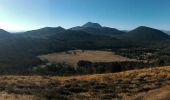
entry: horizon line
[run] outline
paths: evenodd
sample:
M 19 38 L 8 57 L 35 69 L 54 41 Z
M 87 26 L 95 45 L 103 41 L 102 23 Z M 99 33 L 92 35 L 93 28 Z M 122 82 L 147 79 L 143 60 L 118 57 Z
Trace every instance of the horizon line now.
M 51 28 L 55 28 L 59 27 L 63 28 L 67 30 L 72 28 L 75 27 L 79 27 L 80 26 L 80 27 L 84 25 L 85 24 L 80 25 L 78 25 L 67 28 L 60 25 L 56 26 L 43 26 L 38 28 L 26 29 L 21 30 L 23 29 L 19 30 L 21 29 L 15 29 L 17 30 L 13 29 L 1 28 L 0 26 L 0 29 L 5 30 L 5 31 L 14 33 L 25 32 L 29 31 L 36 30 L 44 28 L 49 28 L 47 27 Z M 137 28 L 141 26 L 149 27 L 150 28 L 157 29 L 163 31 L 170 31 L 170 29 L 163 29 L 157 28 L 150 26 L 152 27 L 145 25 L 137 25 L 137 26 L 130 29 L 123 29 L 122 27 L 122 29 L 114 27 L 102 25 L 100 23 L 94 22 L 88 21 L 92 23 L 96 23 L 102 26 L 102 27 L 106 27 L 113 28 L 123 31 L 129 31 Z M 86 22 L 85 25 L 87 23 L 89 22 Z

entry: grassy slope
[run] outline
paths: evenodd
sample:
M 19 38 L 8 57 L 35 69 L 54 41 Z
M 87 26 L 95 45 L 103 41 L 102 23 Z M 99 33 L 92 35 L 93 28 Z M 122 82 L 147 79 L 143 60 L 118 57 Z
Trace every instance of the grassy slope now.
M 63 99 L 61 100 L 68 99 L 93 99 L 113 99 L 117 98 L 124 99 L 137 99 L 160 100 L 168 100 L 170 97 L 170 91 L 169 93 L 170 85 L 170 67 L 168 66 L 166 67 L 152 68 L 122 72 L 118 73 L 102 74 L 89 75 L 79 76 L 61 77 L 53 76 L 54 77 L 46 76 L 0 76 L 0 86 L 1 96 L 4 92 L 8 98 L 5 100 L 7 100 L 12 98 L 17 99 L 13 97 L 22 98 L 20 99 L 29 97 L 29 100 L 42 99 Z

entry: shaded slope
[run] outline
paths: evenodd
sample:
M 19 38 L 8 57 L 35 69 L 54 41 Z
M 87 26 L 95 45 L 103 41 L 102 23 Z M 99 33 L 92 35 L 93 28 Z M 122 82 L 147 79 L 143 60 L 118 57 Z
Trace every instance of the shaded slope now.
M 126 42 L 122 42 L 122 41 L 113 37 L 96 34 L 95 34 L 81 30 L 75 30 L 69 29 L 71 30 L 65 30 L 60 32 L 56 32 L 54 28 L 54 32 L 57 33 L 49 33 L 49 28 L 44 28 L 46 29 L 43 29 L 31 31 L 27 33 L 20 34 L 14 35 L 21 43 L 20 44 L 24 47 L 25 51 L 27 51 L 34 54 L 39 54 L 55 52 L 60 51 L 65 51 L 75 49 L 110 49 L 114 48 L 127 47 L 131 46 L 130 44 Z M 109 30 L 111 29 L 107 29 L 105 30 Z M 44 32 L 45 35 L 43 35 L 43 33 Z M 96 30 L 98 31 L 99 30 L 95 29 Z M 29 33 L 32 32 L 31 34 Z M 42 31 L 44 30 L 46 31 Z
M 20 44 L 17 40 L 12 37 L 5 39 L 0 39 L 0 45 L 1 43 L 0 48 L 0 72 L 1 74 L 6 73 L 6 74 L 15 73 L 15 74 L 20 72 L 21 73 L 27 71 L 29 70 L 27 69 L 31 69 L 34 66 L 41 63 L 40 59 L 24 50 L 23 45 Z
M 106 36 L 102 36 L 89 33 L 82 31 L 67 30 L 67 31 L 60 33 L 57 34 L 49 38 L 52 43 L 57 45 L 53 45 L 55 48 L 59 48 L 60 47 L 56 47 L 54 46 L 58 46 L 62 47 L 61 46 L 68 49 L 68 50 L 77 48 L 78 49 L 103 49 L 114 48 L 125 47 L 130 46 L 130 45 L 115 38 Z
M 41 62 L 40 59 L 24 50 L 24 45 L 21 45 L 19 41 L 9 33 L 3 30 L 0 30 L 0 72 L 1 74 L 8 73 L 15 73 L 15 74 L 19 72 L 22 72 L 27 70 L 35 65 L 39 64 Z

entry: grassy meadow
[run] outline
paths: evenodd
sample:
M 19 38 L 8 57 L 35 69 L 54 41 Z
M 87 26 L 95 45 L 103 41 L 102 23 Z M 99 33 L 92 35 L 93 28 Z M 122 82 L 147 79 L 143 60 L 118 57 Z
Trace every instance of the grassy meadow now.
M 77 66 L 77 63 L 81 60 L 89 61 L 94 62 L 107 62 L 122 61 L 137 61 L 134 59 L 132 59 L 118 55 L 115 55 L 114 52 L 109 51 L 89 50 L 73 50 L 71 51 L 62 52 L 58 53 L 55 53 L 44 55 L 39 56 L 40 59 L 50 61 L 48 62 L 55 63 L 65 63 L 71 66 Z

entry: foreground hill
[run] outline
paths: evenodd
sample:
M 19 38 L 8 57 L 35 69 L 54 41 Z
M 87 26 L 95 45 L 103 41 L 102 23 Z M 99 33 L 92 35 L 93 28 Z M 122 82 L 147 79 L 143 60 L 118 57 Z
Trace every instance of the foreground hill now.
M 25 98 L 25 100 L 48 100 L 57 99 L 68 100 L 83 99 L 88 100 L 95 99 L 93 100 L 105 99 L 109 100 L 113 99 L 134 100 L 169 100 L 170 96 L 170 67 L 168 66 L 166 67 L 152 68 L 122 72 L 118 73 L 102 74 L 87 75 L 81 76 L 59 77 L 53 76 L 55 77 L 43 76 L 0 76 L 0 88 L 0 93 L 1 99 L 10 100 L 21 100 Z

